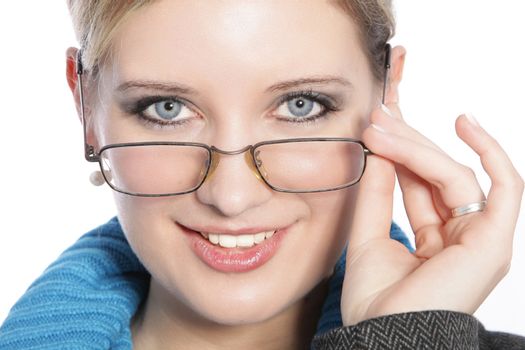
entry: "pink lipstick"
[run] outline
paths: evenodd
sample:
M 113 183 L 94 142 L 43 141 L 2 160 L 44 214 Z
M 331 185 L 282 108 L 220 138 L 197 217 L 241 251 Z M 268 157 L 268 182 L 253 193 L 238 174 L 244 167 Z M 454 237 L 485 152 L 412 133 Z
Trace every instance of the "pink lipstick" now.
M 225 234 L 223 238 L 220 234 L 210 234 L 205 232 L 193 230 L 185 226 L 177 224 L 186 235 L 193 251 L 205 264 L 214 269 L 221 272 L 231 273 L 246 272 L 256 269 L 263 265 L 273 257 L 279 248 L 282 240 L 290 226 L 272 231 L 265 231 L 253 229 L 238 230 L 234 235 Z M 248 239 L 248 244 L 244 243 L 248 235 L 254 235 L 256 244 L 250 244 Z M 266 232 L 266 237 L 261 239 L 261 232 Z M 219 246 L 216 240 L 222 240 Z M 219 230 L 213 230 L 216 232 L 222 232 Z M 235 239 L 237 239 L 237 245 L 235 245 Z M 239 246 L 242 239 L 242 246 Z M 225 245 L 230 247 L 220 246 Z

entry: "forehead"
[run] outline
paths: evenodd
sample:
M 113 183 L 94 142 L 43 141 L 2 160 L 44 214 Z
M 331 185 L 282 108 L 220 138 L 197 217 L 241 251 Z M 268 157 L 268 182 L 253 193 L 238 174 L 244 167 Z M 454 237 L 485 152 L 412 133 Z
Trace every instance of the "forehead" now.
M 219 82 L 224 86 L 225 78 L 231 84 L 245 84 L 248 79 L 270 80 L 294 78 L 306 74 L 334 74 L 351 76 L 357 79 L 364 78 L 369 74 L 366 59 L 361 47 L 355 26 L 350 16 L 327 0 L 218 0 L 212 1 L 190 0 L 165 0 L 156 2 L 142 8 L 131 15 L 115 34 L 112 55 L 119 80 L 142 78 L 165 80 L 190 78 L 194 81 L 201 80 L 208 83 Z

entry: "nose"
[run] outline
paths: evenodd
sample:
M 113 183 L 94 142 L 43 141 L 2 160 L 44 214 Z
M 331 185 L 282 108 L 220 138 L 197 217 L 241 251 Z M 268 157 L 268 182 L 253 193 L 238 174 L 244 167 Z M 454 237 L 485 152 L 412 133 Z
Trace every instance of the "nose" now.
M 253 164 L 249 151 L 244 148 L 244 152 L 227 152 L 221 151 L 215 152 L 207 179 L 196 193 L 198 200 L 204 204 L 214 207 L 220 214 L 229 217 L 233 217 L 238 216 L 247 211 L 256 208 L 260 206 L 271 198 L 273 192 L 258 175 Z

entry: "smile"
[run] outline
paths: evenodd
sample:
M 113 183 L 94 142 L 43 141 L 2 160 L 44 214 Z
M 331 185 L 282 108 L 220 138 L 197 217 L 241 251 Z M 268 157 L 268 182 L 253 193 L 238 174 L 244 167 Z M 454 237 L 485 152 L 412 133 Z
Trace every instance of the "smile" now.
M 215 245 L 218 245 L 225 248 L 231 248 L 240 247 L 244 248 L 249 247 L 263 243 L 267 239 L 271 238 L 275 234 L 276 230 L 272 230 L 270 231 L 260 232 L 255 234 L 251 234 L 233 235 L 217 233 L 205 232 L 199 232 L 203 238 L 207 239 L 210 242 Z
M 184 234 L 191 249 L 200 260 L 208 266 L 217 271 L 231 273 L 247 272 L 261 267 L 273 257 L 279 249 L 282 241 L 292 225 L 276 229 L 260 228 L 246 228 L 242 230 L 229 232 L 225 229 L 222 233 L 219 228 L 197 229 L 191 229 L 183 225 L 178 224 Z

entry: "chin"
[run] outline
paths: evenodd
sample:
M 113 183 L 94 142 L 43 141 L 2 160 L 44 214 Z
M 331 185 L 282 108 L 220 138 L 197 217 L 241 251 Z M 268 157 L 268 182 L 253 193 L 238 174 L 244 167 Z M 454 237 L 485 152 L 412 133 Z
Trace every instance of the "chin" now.
M 235 326 L 261 323 L 277 316 L 289 306 L 289 304 L 284 302 L 273 301 L 270 306 L 269 304 L 260 300 L 253 300 L 249 302 L 240 302 L 237 300 L 229 300 L 221 304 L 210 305 L 207 303 L 196 310 L 203 318 L 213 323 L 228 326 Z
M 309 286 L 302 284 L 293 286 L 285 281 L 281 280 L 270 283 L 267 276 L 259 276 L 249 282 L 236 280 L 229 277 L 226 281 L 214 280 L 210 278 L 205 281 L 193 281 L 183 286 L 179 285 L 170 294 L 177 304 L 179 309 L 185 309 L 188 314 L 192 314 L 204 322 L 230 326 L 254 324 L 264 322 L 277 316 L 294 305 L 308 293 Z M 203 283 L 208 283 L 208 288 L 203 288 Z

